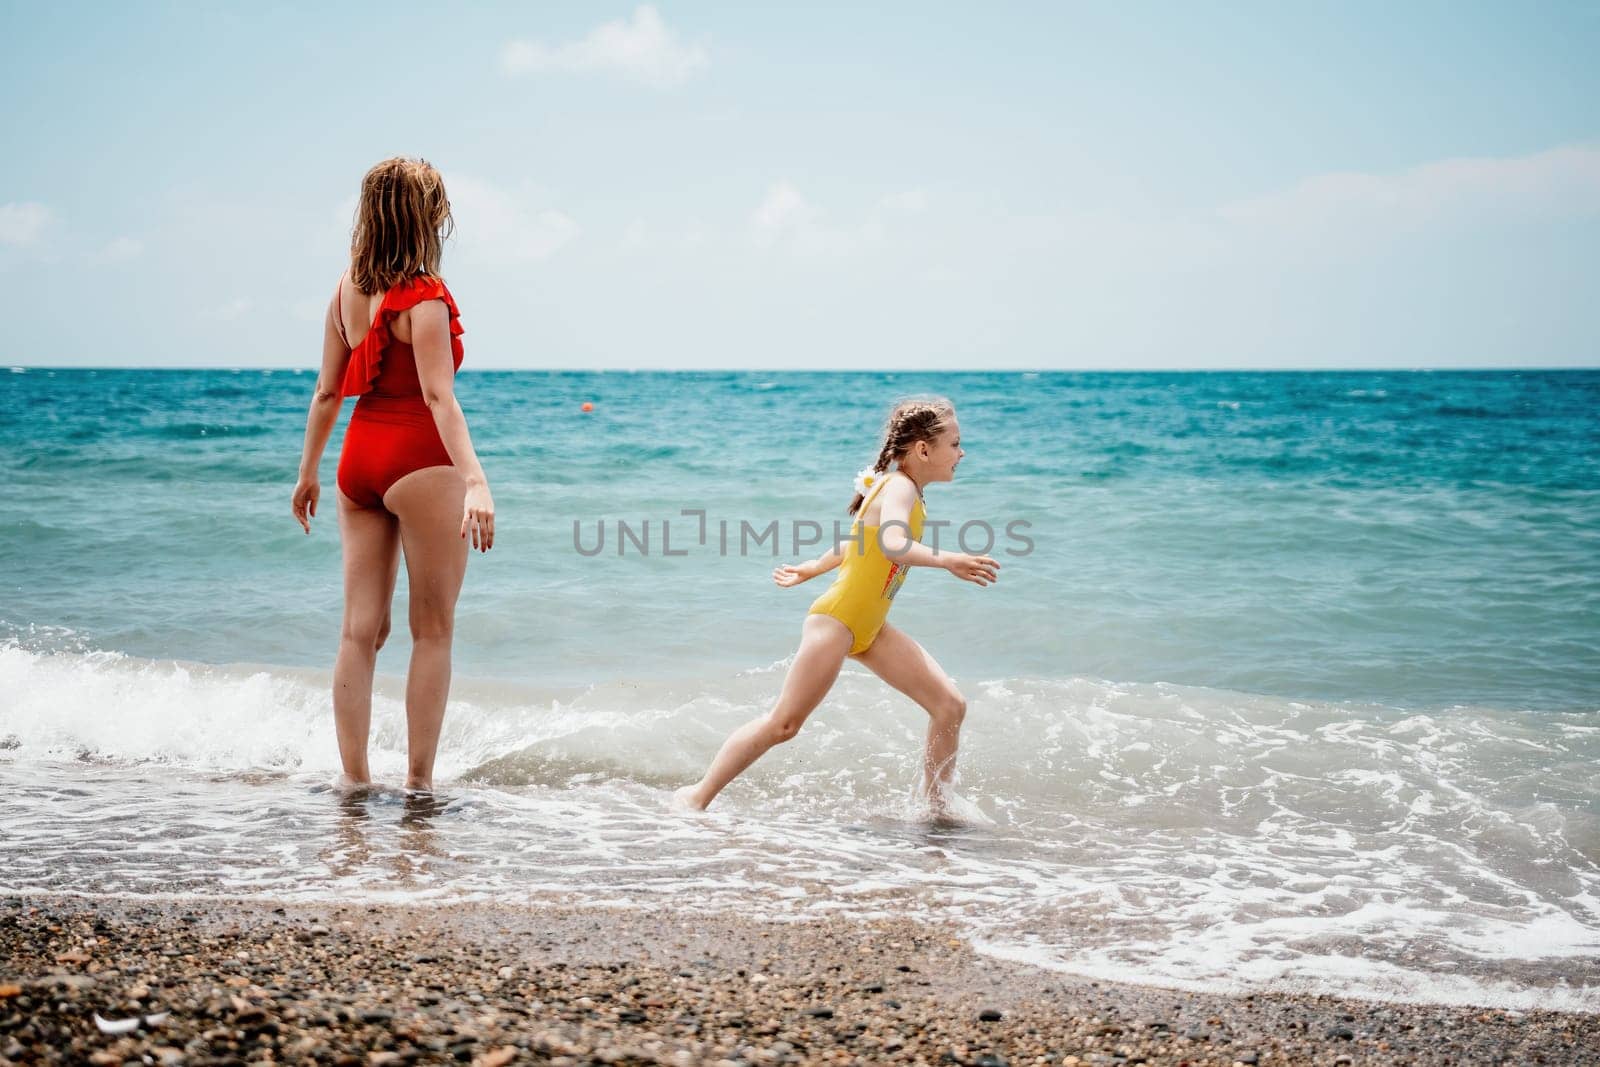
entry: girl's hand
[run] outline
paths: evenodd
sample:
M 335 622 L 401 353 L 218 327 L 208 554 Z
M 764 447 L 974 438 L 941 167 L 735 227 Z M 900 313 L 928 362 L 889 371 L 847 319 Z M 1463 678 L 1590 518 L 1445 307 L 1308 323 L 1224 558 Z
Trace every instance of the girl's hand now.
M 990 557 L 958 553 L 948 557 L 944 565 L 949 572 L 960 579 L 986 586 L 996 581 L 999 563 Z
M 461 533 L 462 538 L 468 537 L 470 530 L 473 548 L 486 552 L 492 547 L 494 535 L 494 507 L 491 495 L 485 482 L 469 484 L 465 497 Z
M 294 489 L 292 497 L 292 510 L 295 517 L 309 535 L 309 518 L 315 516 L 317 504 L 320 494 L 320 482 L 314 478 L 309 479 L 301 478 Z
M 775 568 L 772 575 L 774 583 L 782 587 L 792 587 L 810 579 L 816 575 L 815 561 L 808 561 L 797 565 L 791 564 L 782 564 Z

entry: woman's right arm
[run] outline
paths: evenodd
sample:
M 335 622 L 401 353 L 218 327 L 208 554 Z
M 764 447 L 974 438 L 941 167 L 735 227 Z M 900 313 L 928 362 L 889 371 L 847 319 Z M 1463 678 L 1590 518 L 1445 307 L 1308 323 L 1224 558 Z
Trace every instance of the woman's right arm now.
M 308 414 L 298 478 L 292 499 L 292 510 L 308 535 L 310 518 L 315 516 L 320 493 L 319 468 L 322 455 L 338 415 L 342 399 L 342 384 L 351 351 L 344 343 L 336 322 L 336 296 L 330 300 L 325 319 L 324 346 L 321 364 Z

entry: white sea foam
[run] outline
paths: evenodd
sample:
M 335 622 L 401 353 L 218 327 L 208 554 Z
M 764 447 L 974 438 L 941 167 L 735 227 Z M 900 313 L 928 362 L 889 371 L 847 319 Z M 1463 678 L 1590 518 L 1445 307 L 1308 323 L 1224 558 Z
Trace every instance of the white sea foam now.
M 9 850 L 0 888 L 116 893 L 224 892 L 289 899 L 564 899 L 756 911 L 785 919 L 823 912 L 923 915 L 962 923 L 985 950 L 1081 974 L 1205 988 L 1287 988 L 1451 1002 L 1600 1009 L 1600 797 L 1592 780 L 1600 738 L 1580 715 L 1471 708 L 1427 712 L 1303 701 L 1159 684 L 1009 677 L 972 683 L 952 819 L 932 819 L 916 792 L 926 720 L 913 705 L 852 665 L 797 740 L 771 753 L 700 818 L 682 820 L 667 809 L 671 789 L 696 777 L 729 730 L 769 707 L 783 681 L 782 663 L 713 679 L 559 689 L 459 680 L 440 752 L 441 801 L 424 803 L 393 791 L 342 799 L 327 787 L 337 769 L 326 672 L 143 660 L 110 653 L 41 650 L 0 644 L 0 754 L 9 784 L 0 801 Z M 397 783 L 404 771 L 403 687 L 385 677 L 374 700 L 373 765 L 380 779 Z

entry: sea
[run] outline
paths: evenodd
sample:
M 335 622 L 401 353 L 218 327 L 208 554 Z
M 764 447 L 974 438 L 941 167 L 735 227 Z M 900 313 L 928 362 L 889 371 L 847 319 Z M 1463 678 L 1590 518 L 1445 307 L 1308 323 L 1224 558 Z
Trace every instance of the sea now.
M 113 370 L 0 367 L 0 893 L 308 901 L 660 906 L 797 921 L 821 915 L 916 917 L 949 924 L 983 953 L 1079 976 L 1226 992 L 1282 990 L 1425 1002 L 1600 1012 L 1600 372 L 914 373 L 463 371 L 457 388 L 498 507 L 494 550 L 471 558 L 457 619 L 452 689 L 432 799 L 404 795 L 407 579 L 401 568 L 391 640 L 379 655 L 371 758 L 381 789 L 361 798 L 340 794 L 329 688 L 341 617 L 340 545 L 332 495 L 342 422 L 322 463 L 323 503 L 307 537 L 289 511 L 313 374 L 288 370 Z M 728 731 L 772 706 L 820 579 L 792 590 L 773 585 L 773 566 L 813 556 L 845 516 L 855 474 L 877 456 L 883 419 L 897 398 L 931 392 L 955 402 L 966 455 L 955 481 L 926 490 L 942 548 L 990 554 L 1002 568 L 988 589 L 918 568 L 898 595 L 891 620 L 936 657 L 969 700 L 958 769 L 963 819 L 932 820 L 915 798 L 925 713 L 854 663 L 795 740 L 772 751 L 700 817 L 669 810 L 671 790 L 696 779 Z

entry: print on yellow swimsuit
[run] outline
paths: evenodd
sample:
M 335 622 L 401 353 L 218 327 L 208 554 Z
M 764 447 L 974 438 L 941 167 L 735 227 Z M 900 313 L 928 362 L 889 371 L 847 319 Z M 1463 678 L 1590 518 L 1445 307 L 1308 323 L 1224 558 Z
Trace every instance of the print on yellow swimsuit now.
M 903 585 L 909 569 L 908 565 L 898 562 L 892 562 L 882 592 L 885 599 L 892 602 L 899 589 Z
M 905 580 L 910 566 L 885 555 L 881 542 L 881 526 L 866 526 L 858 518 L 851 530 L 851 542 L 841 545 L 842 560 L 836 581 L 811 605 L 810 614 L 825 614 L 838 619 L 851 631 L 854 639 L 850 650 L 851 654 L 859 654 L 869 648 L 884 624 L 892 601 Z M 925 517 L 923 502 L 919 498 L 911 512 L 909 526 L 912 540 L 920 539 Z M 885 477 L 863 503 L 857 514 L 864 516 L 873 497 L 890 480 Z

